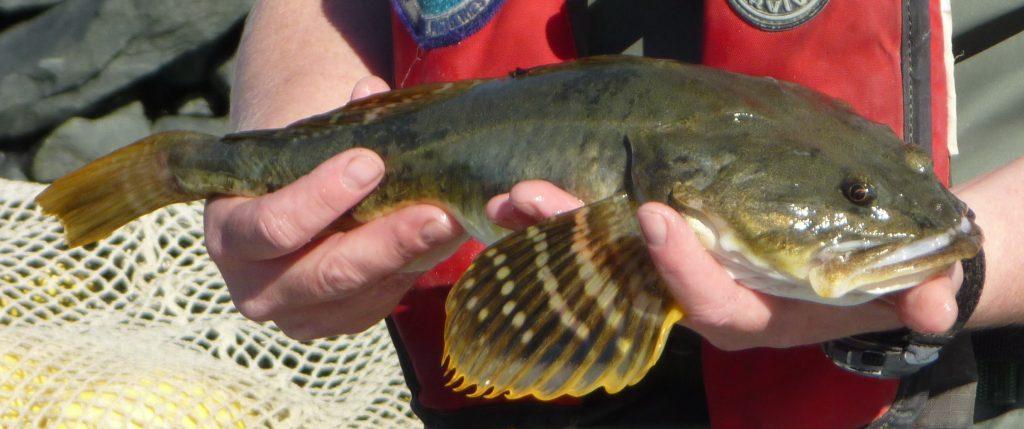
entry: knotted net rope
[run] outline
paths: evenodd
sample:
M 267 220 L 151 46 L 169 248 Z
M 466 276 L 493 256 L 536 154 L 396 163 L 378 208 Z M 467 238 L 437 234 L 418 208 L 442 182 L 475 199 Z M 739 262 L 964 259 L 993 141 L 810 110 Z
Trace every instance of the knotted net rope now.
M 408 408 L 409 395 L 383 323 L 362 334 L 301 343 L 287 337 L 271 324 L 258 324 L 244 319 L 232 306 L 226 287 L 202 244 L 202 204 L 175 205 L 142 218 L 95 245 L 69 250 L 63 246 L 62 227 L 52 218 L 42 215 L 32 200 L 43 186 L 0 179 L 0 427 L 106 428 L 295 427 L 403 428 L 420 426 Z

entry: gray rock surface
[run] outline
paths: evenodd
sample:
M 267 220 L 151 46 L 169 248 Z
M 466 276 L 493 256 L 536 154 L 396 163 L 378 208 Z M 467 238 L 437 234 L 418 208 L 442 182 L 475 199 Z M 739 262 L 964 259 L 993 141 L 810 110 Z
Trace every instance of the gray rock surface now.
M 230 87 L 234 85 L 235 71 L 237 60 L 237 55 L 235 55 L 218 67 L 217 72 L 217 76 L 222 82 Z
M 91 161 L 150 134 L 150 125 L 140 102 L 136 102 L 101 118 L 93 120 L 76 117 L 68 120 L 46 137 L 32 161 L 31 173 L 34 180 L 42 182 L 51 182 L 69 172 L 82 166 Z
M 215 116 L 209 103 L 206 99 L 199 97 L 187 101 L 177 110 L 177 115 L 197 117 L 211 117 Z
M 92 113 L 110 107 L 110 101 L 122 96 L 135 85 L 171 64 L 186 71 L 202 67 L 174 62 L 218 41 L 239 23 L 254 0 L 229 0 L 182 2 L 154 0 L 75 0 L 62 2 L 31 20 L 17 25 L 0 34 L 0 92 L 0 142 L 9 141 L 40 133 L 73 116 Z M 208 58 L 201 55 L 190 55 L 200 61 Z
M 0 0 L 0 13 L 6 13 L 19 12 L 29 10 L 45 8 L 62 2 L 64 0 Z

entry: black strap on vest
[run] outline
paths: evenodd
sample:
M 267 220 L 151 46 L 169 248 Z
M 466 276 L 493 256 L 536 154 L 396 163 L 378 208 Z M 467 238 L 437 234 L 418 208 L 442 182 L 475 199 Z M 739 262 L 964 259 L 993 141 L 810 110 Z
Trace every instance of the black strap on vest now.
M 972 333 L 972 337 L 977 365 L 978 382 L 977 387 L 977 400 L 975 404 L 975 417 L 978 422 L 986 421 L 1012 411 L 1017 412 L 1024 407 L 1024 346 L 1024 326 L 1005 326 Z
M 941 349 L 953 339 L 962 329 L 973 313 L 980 298 L 985 278 L 985 265 L 984 252 L 980 251 L 974 258 L 962 261 L 964 277 L 956 298 L 959 311 L 956 321 L 950 330 L 942 334 L 924 334 L 904 329 L 879 333 L 864 334 L 831 341 L 823 344 L 824 351 L 837 366 L 867 376 L 879 378 L 897 378 L 910 375 L 937 360 Z

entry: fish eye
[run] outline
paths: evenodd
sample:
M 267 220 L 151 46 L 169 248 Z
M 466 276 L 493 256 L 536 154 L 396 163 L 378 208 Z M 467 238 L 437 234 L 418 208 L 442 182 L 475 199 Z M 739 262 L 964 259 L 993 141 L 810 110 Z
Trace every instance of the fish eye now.
M 877 196 L 875 189 L 872 185 L 861 180 L 848 180 L 842 184 L 842 192 L 847 199 L 853 203 L 862 206 L 867 206 L 872 204 L 875 200 Z

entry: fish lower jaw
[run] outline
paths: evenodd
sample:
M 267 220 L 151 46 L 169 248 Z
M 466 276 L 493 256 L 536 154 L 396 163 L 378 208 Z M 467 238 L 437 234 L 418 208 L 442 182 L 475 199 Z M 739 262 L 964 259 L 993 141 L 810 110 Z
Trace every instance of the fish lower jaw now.
M 748 268 L 734 266 L 726 266 L 726 271 L 738 282 L 754 290 L 770 295 L 834 306 L 852 306 L 865 303 L 887 294 L 915 286 L 932 277 L 944 269 L 938 268 L 868 283 L 852 281 L 826 285 L 816 284 L 811 280 L 759 273 Z
M 901 267 L 883 265 L 873 266 L 852 276 L 842 276 L 827 272 L 822 265 L 815 266 L 800 276 L 785 273 L 776 269 L 766 269 L 760 260 L 746 260 L 734 252 L 722 252 L 720 248 L 712 253 L 733 279 L 751 289 L 771 295 L 835 306 L 850 306 L 862 304 L 884 295 L 916 286 L 950 268 L 950 263 L 939 263 L 935 259 L 929 263 L 921 260 L 922 264 L 914 267 L 913 260 L 905 261 Z M 892 267 L 896 273 L 884 269 Z
M 764 259 L 757 256 L 725 226 L 715 218 L 687 216 L 686 219 L 700 241 L 730 275 L 733 279 L 751 289 L 771 295 L 836 306 L 851 306 L 865 303 L 886 294 L 916 286 L 948 268 L 951 263 L 947 254 L 958 241 L 957 234 L 969 227 L 963 227 L 897 247 L 883 257 L 877 258 L 859 269 L 853 268 L 846 274 L 840 274 L 841 266 L 831 266 L 830 262 L 848 259 L 850 254 L 879 247 L 878 243 L 863 240 L 838 243 L 825 249 L 816 256 L 817 261 L 807 264 L 793 264 L 804 268 L 797 270 L 784 270 L 774 267 Z
M 894 277 L 871 279 L 865 278 L 843 279 L 831 282 L 813 270 L 810 276 L 811 289 L 814 293 L 813 301 L 835 305 L 857 305 L 874 299 L 884 295 L 916 286 L 933 277 L 947 268 L 945 267 L 934 267 Z
M 835 258 L 822 260 L 809 271 L 808 280 L 812 288 L 821 299 L 831 300 L 854 294 L 862 295 L 865 300 L 918 285 L 948 269 L 958 260 L 975 254 L 980 247 L 980 233 L 974 232 L 969 225 L 950 229 L 943 233 L 926 237 L 904 244 L 886 244 L 857 249 L 851 247 L 851 253 L 828 251 L 822 253 Z

